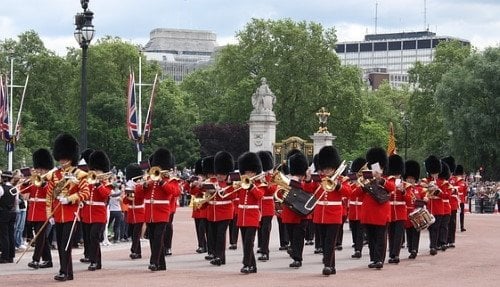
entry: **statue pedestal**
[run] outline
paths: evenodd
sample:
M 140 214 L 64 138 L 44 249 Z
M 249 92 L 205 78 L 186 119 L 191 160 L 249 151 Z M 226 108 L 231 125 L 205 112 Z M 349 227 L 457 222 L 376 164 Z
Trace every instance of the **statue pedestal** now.
M 333 139 L 334 141 L 337 137 L 332 135 L 332 134 L 328 132 L 329 133 L 313 133 L 315 134 L 309 137 L 313 140 L 313 153 L 315 154 L 319 153 L 320 149 L 325 146 L 333 145 Z
M 255 152 L 263 150 L 273 152 L 273 145 L 276 140 L 276 126 L 277 124 L 276 117 L 273 111 L 267 111 L 258 112 L 253 111 L 250 116 L 248 123 L 249 127 L 249 152 Z

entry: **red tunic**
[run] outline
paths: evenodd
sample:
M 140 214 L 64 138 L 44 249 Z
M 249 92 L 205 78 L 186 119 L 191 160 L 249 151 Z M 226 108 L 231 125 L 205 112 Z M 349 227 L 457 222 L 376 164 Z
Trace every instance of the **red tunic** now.
M 456 176 L 453 185 L 457 187 L 458 191 L 458 198 L 459 196 L 460 203 L 465 203 L 466 201 L 468 190 L 467 182 L 461 177 L 460 176 Z
M 459 188 L 460 188 L 457 184 L 457 180 L 459 179 L 455 176 L 452 176 L 449 181 L 451 186 L 452 186 L 452 190 L 450 198 L 450 202 L 451 210 L 454 211 L 458 210 L 460 199 L 459 192 L 460 192 Z
M 239 189 L 238 194 L 239 201 L 238 210 L 237 227 L 259 227 L 260 224 L 261 214 L 259 203 L 260 203 L 265 192 L 260 186 L 260 182 L 255 181 L 251 189 Z
M 318 200 L 314 209 L 313 214 L 313 222 L 317 224 L 340 224 L 343 222 L 342 218 L 344 214 L 343 209 L 344 211 L 343 202 L 343 198 L 348 198 L 352 192 L 351 188 L 348 182 L 344 181 L 345 182 L 338 181 L 338 186 L 332 191 L 328 192 L 327 190 L 325 193 L 323 187 L 319 186 L 319 191 L 315 195 Z
M 81 218 L 82 222 L 87 223 L 107 223 L 107 203 L 112 190 L 112 186 L 107 184 L 104 182 L 96 186 L 93 184 L 89 185 L 90 194 L 88 199 L 84 201 L 84 205 L 81 210 Z
M 56 223 L 61 223 L 70 222 L 74 220 L 76 211 L 77 212 L 79 203 L 85 201 L 89 196 L 89 189 L 86 177 L 87 177 L 87 173 L 75 167 L 69 167 L 64 170 L 59 169 L 54 172 L 48 182 L 46 201 L 47 206 L 46 211 L 48 217 L 53 211 L 53 217 Z M 76 178 L 76 181 L 72 179 L 65 180 L 67 183 L 66 187 L 60 192 L 60 196 L 66 196 L 71 203 L 63 205 L 59 201 L 56 195 L 53 196 L 54 188 L 61 180 L 64 180 L 64 172 L 68 172 L 74 174 Z
M 390 196 L 391 216 L 391 222 L 399 221 L 403 220 L 407 220 L 407 203 L 408 195 L 405 188 L 402 192 L 402 190 L 397 188 L 391 192 Z M 390 181 L 396 186 L 396 181 L 400 181 L 401 179 L 398 180 L 395 176 L 389 176 L 388 179 Z
M 205 203 L 199 208 L 193 208 L 192 213 L 192 218 L 198 219 L 203 218 L 207 218 L 207 206 L 209 206 Z M 191 198 L 202 198 L 204 193 L 204 190 L 199 186 L 192 184 L 191 184 L 189 188 L 189 193 L 191 194 Z
M 260 207 L 262 214 L 263 217 L 267 217 L 271 216 L 272 217 L 274 215 L 275 211 L 274 194 L 277 188 L 278 188 L 276 184 L 269 184 L 261 186 L 261 188 L 264 192 L 264 194 L 261 200 Z
M 427 203 L 427 207 L 430 213 L 434 215 L 445 215 L 445 210 L 444 206 L 443 199 L 449 199 L 448 188 L 444 188 L 443 184 L 445 180 L 441 179 L 437 179 L 437 181 L 433 183 L 433 178 L 431 177 L 421 179 L 424 185 L 434 184 L 442 191 L 436 195 L 426 195 L 426 188 L 423 188 L 420 196 L 423 198 L 427 197 L 429 199 Z
M 45 222 L 47 219 L 46 206 L 47 206 L 46 202 L 46 198 L 48 186 L 46 183 L 44 186 L 37 187 L 31 183 L 29 186 L 24 189 L 22 193 L 29 193 L 28 205 L 28 209 L 27 220 L 31 222 Z
M 418 185 L 411 185 L 406 188 L 406 192 L 408 195 L 407 199 L 406 197 L 407 215 L 411 214 L 415 209 L 415 200 L 420 199 L 420 191 L 422 187 Z M 413 227 L 413 225 L 409 219 L 409 217 L 405 220 L 404 227 L 407 229 Z
M 360 220 L 360 212 L 362 207 L 364 194 L 361 188 L 358 184 L 354 183 L 355 184 L 351 184 L 351 188 L 352 192 L 350 196 L 349 195 L 349 200 L 348 219 L 351 221 L 356 221 Z
M 282 211 L 281 213 L 282 223 L 289 224 L 297 224 L 301 222 L 302 220 L 307 219 L 307 216 L 304 216 L 297 213 L 284 204 L 282 204 Z M 300 185 L 305 192 L 312 193 L 314 192 L 314 186 L 318 186 L 316 185 L 319 184 L 311 181 L 310 183 L 306 183 L 302 182 L 298 183 L 295 184 Z
M 225 181 L 219 181 L 215 178 L 210 178 L 208 182 L 216 184 L 221 188 L 226 188 L 224 194 L 232 193 L 223 199 L 218 193 L 208 202 L 207 213 L 207 220 L 213 222 L 221 221 L 226 220 L 231 220 L 234 215 L 234 211 L 233 198 L 237 197 L 237 193 L 232 191 L 234 190 L 232 186 L 228 186 Z
M 128 204 L 128 209 L 126 221 L 130 224 L 145 223 L 145 206 L 144 199 L 143 184 L 136 184 L 135 187 L 134 197 L 124 197 L 124 203 Z
M 386 225 L 390 220 L 390 202 L 379 203 L 369 194 L 365 193 L 363 197 L 363 204 L 361 209 L 360 218 L 361 224 L 382 225 Z M 389 193 L 395 190 L 395 187 L 394 183 L 388 180 L 385 180 L 384 187 L 388 193 Z
M 172 199 L 180 194 L 180 190 L 177 179 L 166 179 L 158 181 L 149 181 L 147 185 L 144 189 L 145 215 L 145 222 L 148 223 L 169 222 L 171 209 L 170 208 Z

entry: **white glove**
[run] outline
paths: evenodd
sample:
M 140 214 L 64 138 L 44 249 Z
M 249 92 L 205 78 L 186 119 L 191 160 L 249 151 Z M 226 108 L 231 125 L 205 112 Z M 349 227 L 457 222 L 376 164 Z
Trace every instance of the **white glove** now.
M 61 204 L 66 205 L 70 203 L 69 199 L 66 197 L 62 196 L 57 199 L 59 200 Z
M 50 225 L 55 225 L 55 221 L 53 217 L 50 217 L 49 220 Z

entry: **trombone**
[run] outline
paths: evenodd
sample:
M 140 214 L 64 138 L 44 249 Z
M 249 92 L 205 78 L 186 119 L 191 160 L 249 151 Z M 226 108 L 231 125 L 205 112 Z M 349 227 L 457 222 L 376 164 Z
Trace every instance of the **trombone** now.
M 31 187 L 31 186 L 40 187 L 45 183 L 48 178 L 50 178 L 49 175 L 52 176 L 53 172 L 57 170 L 57 168 L 53 168 L 53 169 L 42 175 L 40 175 L 37 173 L 32 174 L 29 178 L 24 180 L 20 183 L 10 189 L 9 190 L 9 191 L 12 196 L 16 196 L 17 194 L 22 193 L 27 189 Z M 23 184 L 27 184 L 25 183 L 29 183 L 28 185 L 21 189 L 20 188 Z M 13 191 L 16 190 L 16 192 Z
M 90 184 L 95 184 L 99 183 L 103 180 L 110 178 L 110 177 L 112 174 L 112 172 L 108 172 L 99 174 L 97 172 L 93 171 L 89 171 L 87 175 L 87 183 Z
M 304 205 L 304 208 L 309 211 L 313 210 L 316 205 L 318 201 L 326 192 L 330 192 L 334 191 L 337 184 L 336 182 L 338 178 L 344 171 L 347 166 L 344 160 L 336 170 L 334 174 L 330 177 L 323 178 L 320 186 L 322 187 L 323 191 L 317 198 L 315 194 L 319 191 L 319 187 L 313 195 L 308 199 Z
M 237 192 L 242 189 L 248 190 L 251 187 L 255 180 L 262 179 L 265 175 L 265 173 L 261 173 L 252 177 L 246 176 L 244 175 L 240 177 L 240 181 L 235 181 L 230 185 L 223 188 L 218 188 L 216 193 L 220 196 L 219 197 L 223 199 Z M 228 193 L 225 193 L 226 190 L 231 187 L 235 189 Z
M 174 175 L 173 177 L 172 171 L 168 170 L 160 170 L 162 169 L 158 166 L 152 166 L 148 172 L 149 179 L 150 179 L 153 181 L 159 181 L 164 178 L 177 179 Z

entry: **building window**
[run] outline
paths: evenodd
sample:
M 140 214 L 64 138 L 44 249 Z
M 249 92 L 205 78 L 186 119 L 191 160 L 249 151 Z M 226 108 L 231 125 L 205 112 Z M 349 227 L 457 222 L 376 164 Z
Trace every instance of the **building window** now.
M 386 51 L 387 49 L 387 42 L 378 42 L 374 43 L 374 51 Z
M 416 48 L 416 42 L 415 40 L 411 40 L 409 41 L 403 41 L 403 50 L 417 49 Z
M 371 52 L 372 50 L 372 43 L 361 43 L 360 46 L 360 51 L 363 52 Z
M 421 49 L 426 49 L 431 48 L 431 40 L 429 39 L 425 39 L 427 40 L 418 40 L 418 48 Z
M 347 44 L 346 47 L 346 52 L 357 52 L 359 51 L 358 46 L 358 44 Z
M 401 41 L 391 41 L 393 42 L 389 42 L 388 45 L 389 50 L 401 50 Z
M 341 45 L 336 45 L 336 52 L 339 53 L 344 53 L 345 51 L 345 45 L 343 44 Z

